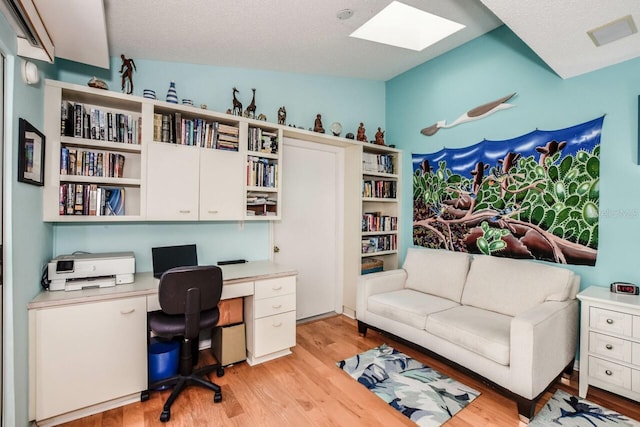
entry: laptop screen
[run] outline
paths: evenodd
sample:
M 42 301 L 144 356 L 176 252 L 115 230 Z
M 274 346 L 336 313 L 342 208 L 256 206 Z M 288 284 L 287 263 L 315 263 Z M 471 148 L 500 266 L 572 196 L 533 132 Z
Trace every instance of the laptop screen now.
M 156 247 L 152 248 L 152 253 L 153 273 L 154 277 L 159 278 L 166 271 L 174 267 L 191 266 L 198 266 L 196 246 L 195 244 L 187 244 L 189 245 L 184 245 L 161 247 Z

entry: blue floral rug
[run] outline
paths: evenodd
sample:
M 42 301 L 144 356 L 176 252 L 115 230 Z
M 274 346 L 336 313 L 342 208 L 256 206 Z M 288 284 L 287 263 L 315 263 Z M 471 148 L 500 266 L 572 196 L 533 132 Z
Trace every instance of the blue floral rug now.
M 466 406 L 481 393 L 438 372 L 403 354 L 385 344 L 381 346 L 344 360 L 337 362 L 338 366 L 363 385 L 394 408 L 420 426 L 437 427 L 441 425 Z
M 569 394 L 561 390 L 557 390 L 553 396 L 543 407 L 530 423 L 528 427 L 550 427 L 554 426 L 561 427 L 600 427 L 605 426 L 628 427 L 640 427 L 640 423 L 621 414 L 598 405 L 587 400 Z

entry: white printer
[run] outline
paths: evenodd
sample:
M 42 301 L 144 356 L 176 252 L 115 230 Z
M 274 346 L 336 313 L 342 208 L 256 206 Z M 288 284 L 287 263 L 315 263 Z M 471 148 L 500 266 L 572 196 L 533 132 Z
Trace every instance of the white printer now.
M 106 287 L 134 282 L 135 264 L 134 252 L 113 252 L 111 253 L 83 253 L 57 256 L 48 263 L 48 278 L 50 282 L 49 288 L 51 291 L 62 290 L 68 291 L 96 287 Z

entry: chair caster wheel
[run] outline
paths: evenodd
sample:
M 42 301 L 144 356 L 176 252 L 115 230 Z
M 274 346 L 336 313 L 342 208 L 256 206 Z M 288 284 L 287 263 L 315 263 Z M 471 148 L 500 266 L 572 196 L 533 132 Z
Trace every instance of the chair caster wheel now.
M 170 411 L 168 410 L 163 410 L 160 417 L 160 421 L 162 422 L 166 422 L 170 420 Z
M 222 367 L 218 367 L 216 373 L 217 377 L 221 377 L 224 376 L 224 368 Z
M 150 394 L 149 390 L 145 390 L 141 392 L 140 397 L 140 401 L 143 402 L 147 401 L 149 399 L 150 395 Z
M 222 394 L 219 392 L 218 392 L 214 394 L 214 402 L 217 403 L 218 403 L 222 401 Z

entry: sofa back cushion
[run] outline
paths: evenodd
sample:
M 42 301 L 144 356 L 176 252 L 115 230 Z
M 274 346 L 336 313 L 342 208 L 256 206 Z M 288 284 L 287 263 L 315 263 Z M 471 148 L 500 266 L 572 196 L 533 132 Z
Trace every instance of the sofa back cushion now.
M 579 281 L 572 271 L 567 269 L 530 261 L 503 258 L 483 255 L 476 255 L 473 259 L 464 289 L 461 301 L 463 305 L 468 305 L 508 315 L 515 316 L 545 301 L 563 301 L 575 298 Z
M 459 303 L 471 260 L 470 254 L 460 252 L 421 248 L 409 248 L 403 267 L 407 273 L 406 288 L 412 289 L 451 300 Z

